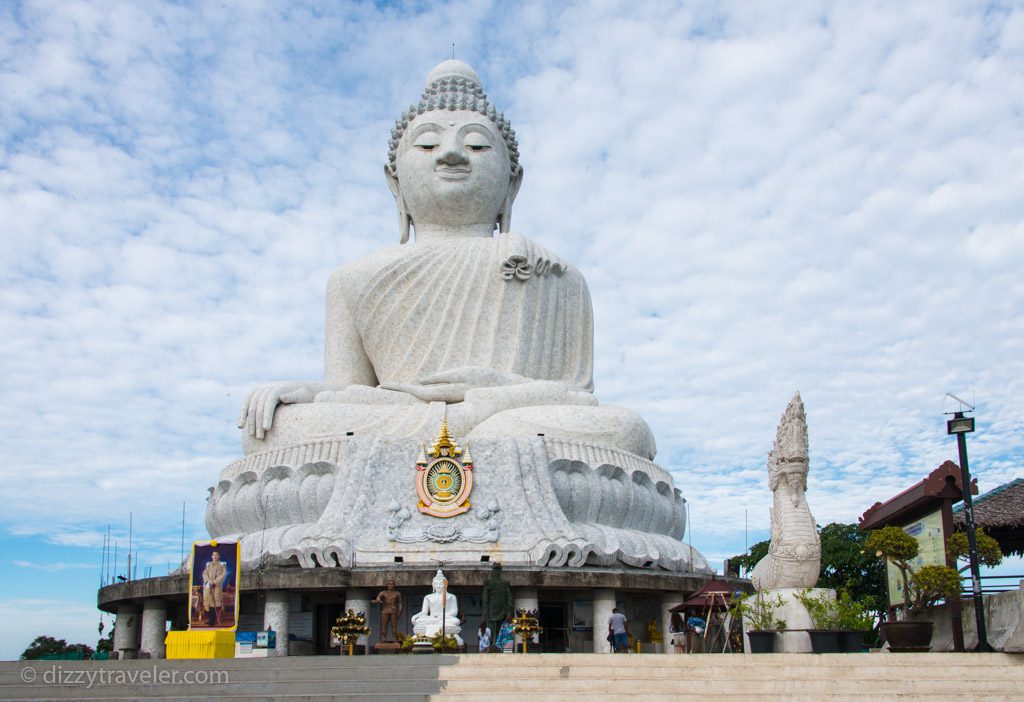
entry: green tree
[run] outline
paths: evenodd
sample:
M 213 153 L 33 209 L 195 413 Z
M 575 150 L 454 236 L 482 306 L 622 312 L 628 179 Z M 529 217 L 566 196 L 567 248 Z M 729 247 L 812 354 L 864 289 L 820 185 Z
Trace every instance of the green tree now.
M 69 644 L 63 639 L 58 639 L 48 636 L 38 636 L 20 656 L 21 660 L 37 660 L 46 656 L 80 652 L 87 656 L 91 656 L 94 652 L 92 648 L 82 643 Z
M 886 600 L 885 565 L 870 553 L 865 553 L 862 546 L 867 534 L 860 532 L 855 524 L 832 523 L 819 528 L 822 551 L 821 567 L 817 586 L 846 592 L 850 599 L 862 603 L 870 612 L 880 612 L 884 609 Z M 741 574 L 748 576 L 756 564 L 768 553 L 770 541 L 762 541 L 753 545 L 748 553 L 735 556 L 729 559 L 731 565 L 742 567 Z
M 767 540 L 753 544 L 747 553 L 739 555 L 733 556 L 728 559 L 731 566 L 737 568 L 741 576 L 748 576 L 754 567 L 768 552 L 770 542 Z
M 114 628 L 111 627 L 107 637 L 102 637 L 98 640 L 96 650 L 98 651 L 113 652 L 113 644 Z
M 980 564 L 991 567 L 999 565 L 1003 559 L 1003 555 L 997 540 L 980 530 L 976 530 L 976 543 L 978 550 Z M 947 554 L 955 561 L 961 564 L 958 570 L 961 574 L 970 568 L 969 559 L 969 542 L 966 532 L 956 532 L 947 539 L 946 546 Z
M 859 602 L 872 612 L 882 612 L 886 605 L 886 578 L 884 564 L 871 553 L 865 552 L 863 545 L 867 535 L 854 524 L 832 523 L 820 528 L 822 554 L 821 567 L 817 587 L 828 588 L 847 593 L 852 600 Z

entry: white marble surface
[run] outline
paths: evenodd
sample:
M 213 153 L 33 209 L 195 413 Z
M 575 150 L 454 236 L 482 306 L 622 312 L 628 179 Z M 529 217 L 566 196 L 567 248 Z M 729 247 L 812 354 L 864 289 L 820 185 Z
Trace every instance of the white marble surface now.
M 768 459 L 769 486 L 773 493 L 773 505 L 771 509 L 771 532 L 769 552 L 754 568 L 751 578 L 755 589 L 763 591 L 787 588 L 810 588 L 817 583 L 820 568 L 821 548 L 815 520 L 806 501 L 807 482 L 809 467 L 808 436 L 804 407 L 800 396 L 797 392 L 786 408 L 778 427 L 776 440 Z
M 536 565 L 623 564 L 676 571 L 708 570 L 703 558 L 682 543 L 686 504 L 666 472 L 651 462 L 657 449 L 647 422 L 629 409 L 601 405 L 593 393 L 593 316 L 589 291 L 580 271 L 537 242 L 510 231 L 511 211 L 523 177 L 514 130 L 487 100 L 477 74 L 460 61 L 446 61 L 431 72 L 422 99 L 401 117 L 393 130 L 385 176 L 398 208 L 400 244 L 377 251 L 339 268 L 327 282 L 324 380 L 274 382 L 256 388 L 244 403 L 239 421 L 245 457 L 224 469 L 208 501 L 207 526 L 213 537 L 241 539 L 244 562 L 298 562 L 302 567 L 393 564 L 396 555 L 413 562 L 477 562 L 485 552 L 497 560 Z M 470 512 L 443 521 L 417 512 L 412 473 L 418 447 L 435 435 L 443 418 L 457 440 L 471 443 L 478 465 Z
M 239 538 L 245 566 L 292 562 L 307 567 L 393 564 L 397 555 L 407 563 L 479 563 L 483 554 L 498 562 L 556 566 L 611 565 L 617 562 L 672 571 L 710 571 L 702 556 L 681 541 L 686 506 L 663 468 L 632 456 L 637 469 L 602 463 L 593 468 L 581 460 L 552 457 L 544 438 L 492 439 L 468 442 L 474 458 L 474 485 L 469 512 L 445 520 L 419 513 L 415 480 L 420 441 L 377 437 L 354 437 L 342 443 L 309 444 L 296 451 L 290 466 L 279 453 L 269 467 L 239 471 L 216 487 L 209 501 L 207 526 L 216 539 Z M 290 523 L 287 509 L 263 511 L 263 505 L 300 505 L 309 522 Z M 614 458 L 614 453 L 594 451 L 597 456 Z M 586 456 L 586 446 L 578 448 L 578 456 Z M 564 442 L 555 442 L 555 448 L 565 448 Z

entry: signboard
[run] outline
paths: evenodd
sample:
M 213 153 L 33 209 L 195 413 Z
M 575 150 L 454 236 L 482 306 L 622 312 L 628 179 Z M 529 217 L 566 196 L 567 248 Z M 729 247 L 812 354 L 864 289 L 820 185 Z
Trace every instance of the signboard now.
M 313 641 L 313 612 L 294 612 L 289 614 L 288 627 L 287 635 L 296 640 L 302 640 Z
M 572 623 L 571 627 L 573 631 L 584 632 L 593 631 L 593 605 L 591 600 L 573 600 L 572 615 Z
M 941 511 L 936 511 L 902 527 L 906 533 L 912 536 L 919 542 L 919 555 L 909 562 L 914 572 L 924 565 L 946 565 L 945 548 L 945 537 L 943 533 Z M 886 569 L 888 582 L 889 606 L 903 606 L 903 583 L 901 574 L 896 567 L 886 560 Z
M 189 630 L 209 629 L 236 630 L 238 622 L 240 546 L 239 542 L 215 541 L 193 542 L 190 570 L 189 617 Z

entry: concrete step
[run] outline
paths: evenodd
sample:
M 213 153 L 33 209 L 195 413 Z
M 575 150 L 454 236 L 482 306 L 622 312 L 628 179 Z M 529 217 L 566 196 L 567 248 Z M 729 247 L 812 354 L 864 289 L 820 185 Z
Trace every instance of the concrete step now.
M 47 661 L 0 663 L 0 700 L 76 699 L 99 700 L 153 699 L 302 700 L 476 700 L 499 695 L 503 702 L 550 700 L 562 702 L 572 695 L 583 700 L 620 700 L 624 697 L 648 700 L 822 700 L 875 700 L 928 701 L 1024 699 L 1024 656 L 1015 654 L 893 654 L 650 655 L 564 654 L 496 655 L 420 656 L 312 657 L 186 661 Z M 228 681 L 203 684 L 163 683 L 140 684 L 141 674 L 181 677 L 187 673 L 200 680 L 226 674 Z M 47 684 L 46 673 L 52 682 L 55 671 L 73 677 L 78 684 Z M 105 684 L 99 674 L 109 676 Z

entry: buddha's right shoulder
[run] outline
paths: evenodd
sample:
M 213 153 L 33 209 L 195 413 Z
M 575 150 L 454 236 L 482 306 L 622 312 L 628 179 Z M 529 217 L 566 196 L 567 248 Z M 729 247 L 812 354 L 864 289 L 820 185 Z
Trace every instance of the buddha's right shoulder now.
M 365 284 L 366 278 L 372 275 L 393 261 L 401 255 L 403 249 L 398 245 L 376 250 L 336 268 L 332 273 L 328 281 L 327 289 L 329 294 L 333 292 L 348 292 L 352 290 L 353 286 Z

